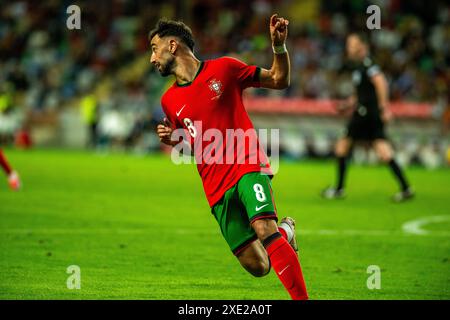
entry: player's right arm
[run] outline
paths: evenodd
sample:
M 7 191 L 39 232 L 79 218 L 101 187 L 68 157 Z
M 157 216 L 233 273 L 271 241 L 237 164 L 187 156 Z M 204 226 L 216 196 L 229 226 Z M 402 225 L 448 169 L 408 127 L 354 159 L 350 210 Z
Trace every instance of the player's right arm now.
M 288 53 L 285 46 L 285 42 L 287 37 L 289 21 L 275 14 L 271 16 L 269 28 L 274 51 L 274 57 L 271 69 L 267 69 L 261 68 L 260 77 L 260 83 L 261 87 L 273 89 L 286 89 L 290 84 L 290 62 Z
M 370 78 L 375 88 L 376 93 L 381 114 L 381 117 L 384 122 L 389 122 L 392 118 L 392 114 L 389 108 L 389 87 L 388 83 L 384 74 L 380 71 L 373 75 Z

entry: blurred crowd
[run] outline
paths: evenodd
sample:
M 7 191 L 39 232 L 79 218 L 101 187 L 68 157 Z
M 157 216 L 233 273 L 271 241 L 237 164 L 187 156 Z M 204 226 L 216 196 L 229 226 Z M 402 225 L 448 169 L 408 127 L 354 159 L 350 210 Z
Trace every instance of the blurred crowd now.
M 290 89 L 283 91 L 252 90 L 249 94 L 260 95 L 276 94 L 289 97 L 322 98 L 342 98 L 349 95 L 352 89 L 345 57 L 345 37 L 349 32 L 366 30 L 367 7 L 374 3 L 381 8 L 381 30 L 373 30 L 370 34 L 372 56 L 381 66 L 389 80 L 391 99 L 434 103 L 437 107 L 437 115 L 442 116 L 449 105 L 450 11 L 446 1 L 386 0 L 360 1 L 328 0 L 250 0 L 246 1 L 230 0 L 151 0 L 76 1 L 81 9 L 81 30 L 68 30 L 66 25 L 68 1 L 47 0 L 39 1 L 24 0 L 4 2 L 0 7 L 0 112 L 20 107 L 26 116 L 42 112 L 57 112 L 67 107 L 79 107 L 86 123 L 91 130 L 91 142 L 95 144 L 109 140 L 101 138 L 114 131 L 121 143 L 133 143 L 139 133 L 151 128 L 162 116 L 158 99 L 173 80 L 160 77 L 150 65 L 147 35 L 160 17 L 182 19 L 192 28 L 196 41 L 195 53 L 203 60 L 224 55 L 236 56 L 251 64 L 270 67 L 272 60 L 271 45 L 268 33 L 268 19 L 274 11 L 290 19 L 288 43 L 292 64 L 292 79 Z

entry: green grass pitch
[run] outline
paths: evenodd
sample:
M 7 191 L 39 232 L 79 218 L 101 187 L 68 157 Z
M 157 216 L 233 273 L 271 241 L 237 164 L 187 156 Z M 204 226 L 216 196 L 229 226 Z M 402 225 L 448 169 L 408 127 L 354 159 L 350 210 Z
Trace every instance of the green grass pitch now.
M 244 271 L 229 250 L 208 207 L 195 166 L 173 165 L 167 156 L 100 155 L 92 153 L 49 150 L 20 151 L 7 149 L 6 153 L 13 165 L 20 171 L 25 188 L 17 193 L 9 191 L 4 180 L 0 186 L 0 299 L 289 299 L 288 295 L 273 272 L 265 278 L 255 278 Z M 301 251 L 301 261 L 311 299 L 450 299 L 450 220 L 444 220 L 449 217 L 450 171 L 446 169 L 431 171 L 415 167 L 408 169 L 407 173 L 417 192 L 417 198 L 405 204 L 392 204 L 388 198 L 396 191 L 396 184 L 387 168 L 380 166 L 351 166 L 349 172 L 347 200 L 325 201 L 318 196 L 320 189 L 334 181 L 334 162 L 302 162 L 297 163 L 282 163 L 279 172 L 273 181 L 274 193 L 280 217 L 290 215 L 297 220 L 297 235 Z M 423 225 L 427 235 L 406 234 L 401 228 L 405 222 L 434 216 L 445 216 L 441 221 Z M 81 269 L 81 290 L 68 290 L 66 268 L 77 264 Z M 369 275 L 366 268 L 375 264 L 381 268 L 381 289 L 369 290 L 366 283 Z

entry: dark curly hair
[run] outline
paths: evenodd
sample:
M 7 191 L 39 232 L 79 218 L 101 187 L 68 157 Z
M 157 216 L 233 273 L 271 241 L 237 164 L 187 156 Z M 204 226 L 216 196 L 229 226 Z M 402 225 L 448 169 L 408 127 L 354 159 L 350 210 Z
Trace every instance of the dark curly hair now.
M 165 19 L 160 19 L 157 23 L 154 29 L 149 32 L 149 41 L 151 41 L 156 34 L 161 38 L 167 36 L 174 36 L 178 38 L 192 51 L 193 51 L 195 43 L 193 37 L 192 31 L 187 25 L 180 21 L 169 20 Z

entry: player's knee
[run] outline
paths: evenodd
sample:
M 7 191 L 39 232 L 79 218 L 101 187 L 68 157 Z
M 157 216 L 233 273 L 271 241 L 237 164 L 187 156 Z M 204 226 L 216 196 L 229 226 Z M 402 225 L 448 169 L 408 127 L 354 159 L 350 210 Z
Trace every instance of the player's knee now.
M 378 156 L 383 163 L 388 163 L 392 158 L 392 153 L 387 149 L 383 149 L 378 152 Z
M 247 265 L 245 267 L 246 270 L 255 277 L 262 277 L 268 274 L 270 270 L 270 267 L 268 262 L 262 261 L 255 261 L 251 263 L 250 263 Z
M 335 152 L 335 156 L 338 157 L 345 157 L 346 155 L 346 153 L 341 149 L 336 149 Z
M 375 150 L 377 154 L 377 155 L 382 162 L 387 163 L 392 160 L 393 154 L 393 152 L 391 147 L 388 142 L 380 141 L 382 142 L 377 142 L 375 145 Z
M 342 141 L 338 141 L 335 147 L 335 156 L 339 157 L 343 157 L 347 155 L 348 151 L 348 147 L 346 142 L 341 140 Z
M 381 161 L 384 163 L 389 163 L 392 158 L 388 155 L 384 154 L 380 156 Z

